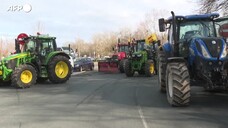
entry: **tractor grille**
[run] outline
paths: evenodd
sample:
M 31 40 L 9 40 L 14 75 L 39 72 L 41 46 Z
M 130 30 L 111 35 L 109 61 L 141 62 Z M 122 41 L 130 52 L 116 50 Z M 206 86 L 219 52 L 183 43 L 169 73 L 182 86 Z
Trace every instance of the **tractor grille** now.
M 10 69 L 14 69 L 16 66 L 17 59 L 12 59 L 14 60 L 9 60 L 7 64 L 7 68 Z
M 137 61 L 141 59 L 143 57 L 139 57 L 135 56 L 136 57 L 132 57 L 132 59 Z
M 208 50 L 212 57 L 219 57 L 222 49 L 222 44 L 223 44 L 221 39 L 219 38 L 205 38 L 201 39 L 203 40 Z

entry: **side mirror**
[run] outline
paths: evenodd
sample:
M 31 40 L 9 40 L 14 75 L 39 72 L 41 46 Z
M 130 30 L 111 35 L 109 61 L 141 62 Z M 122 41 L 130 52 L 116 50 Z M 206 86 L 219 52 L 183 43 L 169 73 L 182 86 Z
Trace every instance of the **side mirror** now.
M 160 32 L 164 32 L 166 30 L 166 26 L 164 18 L 160 18 L 162 19 L 159 19 L 159 30 Z

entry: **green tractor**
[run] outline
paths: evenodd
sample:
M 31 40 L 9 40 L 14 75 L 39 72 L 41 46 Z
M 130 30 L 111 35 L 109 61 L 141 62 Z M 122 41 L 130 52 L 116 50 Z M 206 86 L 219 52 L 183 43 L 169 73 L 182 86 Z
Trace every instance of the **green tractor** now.
M 129 57 L 126 61 L 125 64 L 125 73 L 127 77 L 132 77 L 136 71 L 140 74 L 143 74 L 147 76 L 148 77 L 150 77 L 156 74 L 155 61 L 156 61 L 155 57 L 156 57 L 154 53 L 155 53 L 156 50 L 154 49 L 153 44 L 151 45 L 144 45 L 146 44 L 146 40 L 144 39 L 142 40 L 135 40 L 136 44 L 132 45 L 132 51 L 134 51 Z
M 15 40 L 15 46 L 16 52 L 12 55 L 5 58 L 0 61 L 0 81 L 3 81 L 3 83 L 11 83 L 14 87 L 21 88 L 27 88 L 33 85 L 37 82 L 43 82 L 49 79 L 53 83 L 57 84 L 66 82 L 70 78 L 71 74 L 71 65 L 69 61 L 70 57 L 65 53 L 57 50 L 57 46 L 56 44 L 55 37 L 51 37 L 47 35 L 42 35 L 38 34 L 37 36 L 29 36 L 23 33 L 21 33 Z

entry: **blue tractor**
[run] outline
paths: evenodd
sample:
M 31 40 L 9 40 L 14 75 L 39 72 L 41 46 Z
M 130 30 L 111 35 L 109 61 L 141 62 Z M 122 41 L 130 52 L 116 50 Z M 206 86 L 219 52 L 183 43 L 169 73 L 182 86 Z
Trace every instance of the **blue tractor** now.
M 199 15 L 175 16 L 174 12 L 171 12 L 172 16 L 170 18 L 166 19 L 163 18 L 159 19 L 159 28 L 160 32 L 164 32 L 168 29 L 168 42 L 162 44 L 158 52 L 158 79 L 161 92 L 166 92 L 168 101 L 172 106 L 185 106 L 189 105 L 190 101 L 190 87 L 199 83 L 204 86 L 205 89 L 211 91 L 220 89 L 224 90 L 228 89 L 228 53 L 227 49 L 228 27 L 228 18 L 218 18 L 219 14 L 216 13 Z

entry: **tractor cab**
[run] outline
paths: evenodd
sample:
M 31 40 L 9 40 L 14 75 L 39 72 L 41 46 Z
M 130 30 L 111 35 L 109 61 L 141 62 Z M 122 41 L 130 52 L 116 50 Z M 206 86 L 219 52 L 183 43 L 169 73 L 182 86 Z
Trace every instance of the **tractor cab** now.
M 16 48 L 16 53 L 28 53 L 34 55 L 36 55 L 42 63 L 45 63 L 45 61 L 50 53 L 55 52 L 57 48 L 56 49 L 56 44 L 55 37 L 51 37 L 47 35 L 29 36 L 28 38 L 28 36 L 22 39 L 21 39 L 20 35 L 19 35 L 15 42 Z

